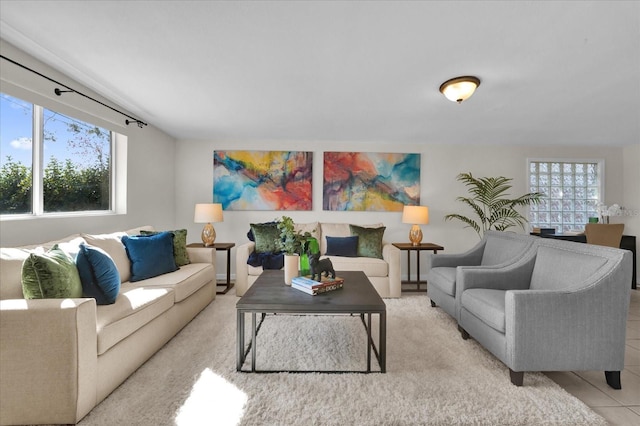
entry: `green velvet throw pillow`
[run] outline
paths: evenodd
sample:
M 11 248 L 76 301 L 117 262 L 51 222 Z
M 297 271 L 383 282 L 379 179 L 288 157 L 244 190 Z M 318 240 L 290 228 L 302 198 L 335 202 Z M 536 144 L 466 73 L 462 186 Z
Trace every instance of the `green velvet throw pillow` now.
M 191 263 L 188 255 L 187 248 L 187 229 L 178 229 L 180 230 L 175 230 L 167 231 L 173 234 L 173 253 L 175 262 L 178 267 L 186 265 Z M 141 235 L 154 235 L 159 233 L 159 231 L 149 231 L 141 230 Z
M 23 294 L 26 299 L 63 298 L 81 298 L 83 294 L 82 286 L 78 271 L 74 262 L 69 256 L 56 245 L 52 249 L 45 253 L 31 253 L 28 258 L 24 261 L 22 268 L 22 284 Z
M 357 253 L 359 257 L 365 257 L 378 258 L 382 259 L 382 241 L 384 232 L 387 227 L 370 228 L 353 225 L 349 225 L 351 234 L 353 236 L 358 236 L 358 244 Z
M 274 253 L 279 252 L 277 242 L 280 238 L 280 232 L 277 227 L 277 223 L 273 222 L 272 223 L 250 224 L 251 230 L 253 234 L 255 242 L 255 253 Z

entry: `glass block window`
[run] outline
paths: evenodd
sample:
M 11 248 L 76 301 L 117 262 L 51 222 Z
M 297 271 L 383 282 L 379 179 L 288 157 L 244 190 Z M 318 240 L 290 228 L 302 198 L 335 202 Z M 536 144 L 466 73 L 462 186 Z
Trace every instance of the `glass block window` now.
M 529 160 L 529 192 L 541 192 L 547 196 L 537 205 L 531 205 L 529 211 L 529 223 L 531 228 L 555 228 L 557 233 L 573 231 L 583 231 L 589 217 L 598 217 L 598 205 L 603 198 L 602 190 L 603 160 L 583 161 L 549 161 Z

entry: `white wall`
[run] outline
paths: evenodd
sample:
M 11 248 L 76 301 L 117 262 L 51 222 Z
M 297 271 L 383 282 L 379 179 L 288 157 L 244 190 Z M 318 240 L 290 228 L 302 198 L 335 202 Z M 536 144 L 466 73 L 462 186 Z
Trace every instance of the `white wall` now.
M 174 163 L 175 139 L 167 135 L 150 125 L 141 129 L 134 125 L 125 126 L 124 117 L 78 95 L 68 94 L 58 98 L 54 93 L 55 84 L 1 59 L 0 74 L 0 91 L 19 91 L 22 97 L 50 108 L 92 122 L 128 136 L 128 156 L 127 214 L 119 215 L 112 214 L 88 217 L 50 217 L 0 221 L 0 245 L 4 247 L 37 243 L 56 239 L 78 232 L 96 233 L 127 229 L 146 224 L 150 224 L 160 228 L 171 227 L 175 224 L 174 209 L 175 180 Z M 113 105 L 102 97 L 38 61 L 0 39 L 0 47 L 3 55 L 99 100 L 108 104 Z
M 618 219 L 625 224 L 624 234 L 636 235 L 636 250 L 637 256 L 640 256 L 640 143 L 623 148 L 623 170 L 624 168 L 622 205 L 626 207 L 628 215 Z M 640 258 L 636 260 L 640 263 Z M 640 282 L 640 277 L 636 279 Z
M 247 241 L 246 235 L 250 223 L 271 220 L 285 214 L 300 222 L 324 221 L 363 224 L 382 222 L 386 225 L 385 239 L 392 242 L 408 242 L 409 225 L 401 223 L 401 212 L 334 212 L 322 210 L 322 183 L 323 151 L 395 152 L 421 153 L 421 204 L 430 207 L 430 224 L 422 226 L 425 242 L 433 242 L 444 246 L 446 254 L 460 252 L 472 247 L 479 239 L 473 230 L 463 228 L 462 223 L 442 220 L 446 214 L 460 211 L 461 204 L 455 201 L 457 196 L 466 195 L 466 188 L 456 180 L 457 173 L 470 172 L 477 176 L 504 176 L 514 178 L 511 196 L 516 196 L 528 193 L 526 159 L 537 157 L 557 157 L 571 159 L 605 159 L 605 202 L 610 204 L 623 201 L 623 165 L 638 168 L 638 162 L 625 159 L 623 148 L 531 146 L 477 146 L 415 145 L 390 143 L 330 143 L 314 141 L 288 142 L 267 141 L 260 143 L 236 141 L 205 141 L 179 140 L 176 149 L 176 226 L 187 227 L 189 242 L 199 242 L 202 225 L 193 223 L 194 203 L 212 201 L 213 181 L 213 150 L 308 150 L 314 152 L 313 175 L 313 212 L 246 211 L 224 211 L 224 223 L 214 224 L 219 242 L 233 242 L 239 245 Z M 221 255 L 218 261 L 218 273 L 223 274 L 225 269 L 224 260 Z M 232 254 L 232 276 L 235 272 L 235 250 Z M 406 261 L 403 254 L 403 274 L 406 274 Z

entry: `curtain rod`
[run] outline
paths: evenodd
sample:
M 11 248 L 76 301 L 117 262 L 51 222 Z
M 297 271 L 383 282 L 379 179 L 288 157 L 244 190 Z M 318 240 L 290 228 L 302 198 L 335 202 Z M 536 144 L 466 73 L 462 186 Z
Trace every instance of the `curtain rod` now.
M 76 93 L 88 99 L 114 111 L 128 118 L 125 122 L 127 125 L 135 123 L 141 128 L 148 125 L 148 124 L 139 119 L 133 117 L 94 98 L 76 90 L 39 72 L 13 60 L 3 55 L 0 55 L 1 58 L 14 64 L 37 75 L 63 87 L 68 90 L 61 90 L 58 88 L 54 88 L 54 92 L 57 96 L 61 96 L 64 93 Z

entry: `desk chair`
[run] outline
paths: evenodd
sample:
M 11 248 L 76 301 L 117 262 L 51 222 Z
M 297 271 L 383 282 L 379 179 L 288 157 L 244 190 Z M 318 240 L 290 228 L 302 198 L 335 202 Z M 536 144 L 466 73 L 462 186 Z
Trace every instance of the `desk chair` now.
M 624 228 L 624 224 L 603 224 L 589 223 L 585 225 L 585 234 L 588 244 L 593 244 L 617 248 L 619 248 Z

